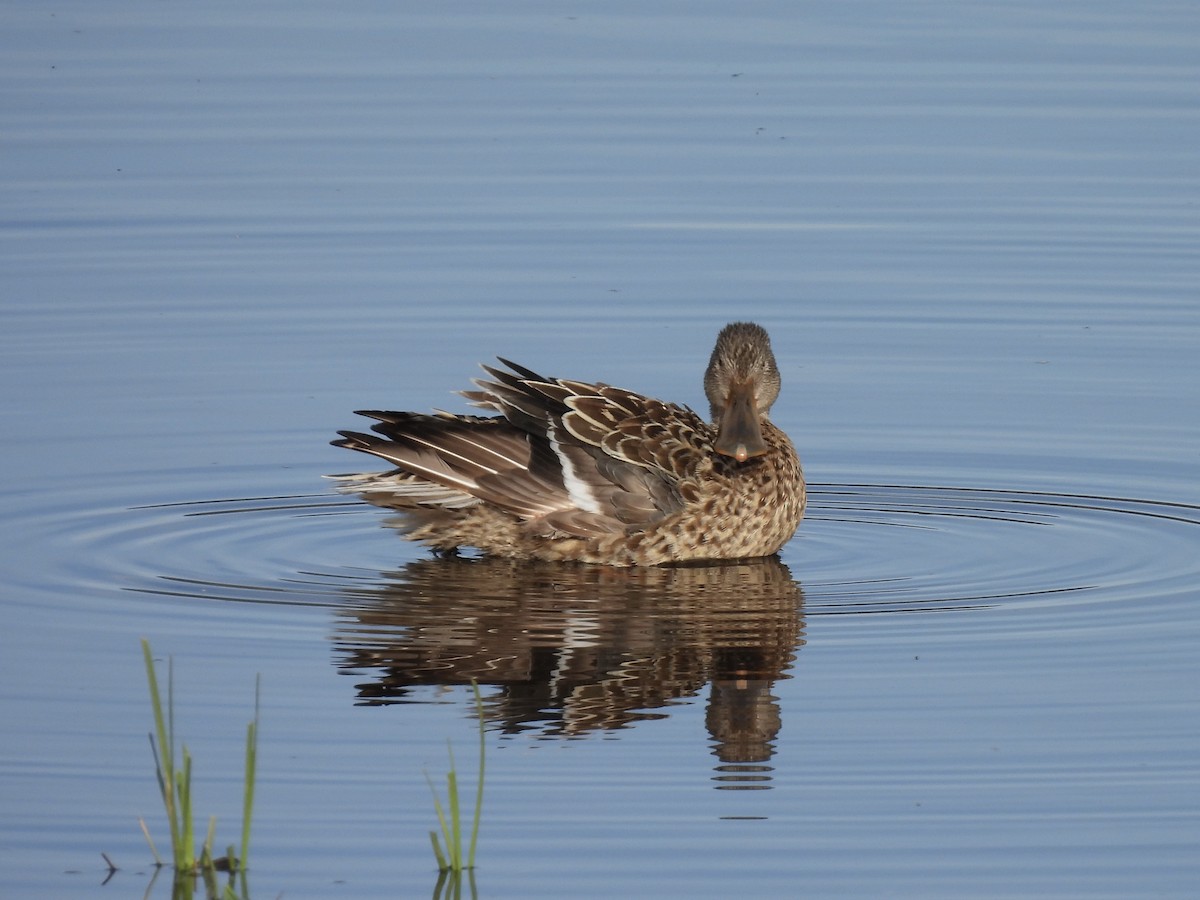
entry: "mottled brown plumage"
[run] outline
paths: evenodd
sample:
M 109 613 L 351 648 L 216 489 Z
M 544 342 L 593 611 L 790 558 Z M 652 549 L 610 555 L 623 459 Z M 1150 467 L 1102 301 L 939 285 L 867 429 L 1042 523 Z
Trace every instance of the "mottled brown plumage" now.
M 711 425 L 690 409 L 603 384 L 548 378 L 503 359 L 508 370 L 484 366 L 492 380 L 476 379 L 477 390 L 462 392 L 474 405 L 501 413 L 491 417 L 379 411 L 359 412 L 377 420 L 372 434 L 344 431 L 336 445 L 377 455 L 397 466 L 389 472 L 339 476 L 343 490 L 357 493 L 373 504 L 401 511 L 407 536 L 443 551 L 467 545 L 498 556 L 576 561 L 622 566 L 758 557 L 773 554 L 795 533 L 805 508 L 805 486 L 799 460 L 789 438 L 766 417 L 779 392 L 780 376 L 765 330 L 751 323 L 733 323 L 721 330 L 703 381 L 713 417 Z

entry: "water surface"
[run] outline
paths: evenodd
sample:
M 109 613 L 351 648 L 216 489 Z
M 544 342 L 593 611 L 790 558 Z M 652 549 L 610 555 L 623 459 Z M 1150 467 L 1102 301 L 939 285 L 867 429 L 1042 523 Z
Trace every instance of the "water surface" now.
M 1196 12 L 1169 3 L 734 5 L 560 7 L 468 4 L 419 14 L 377 5 L 333 12 L 313 3 L 10 3 L 1 32 L 0 288 L 4 495 L 0 892 L 27 898 L 143 894 L 151 873 L 136 816 L 164 836 L 145 733 L 151 727 L 137 638 L 175 659 L 179 727 L 197 760 L 198 813 L 219 816 L 219 840 L 231 840 L 240 811 L 241 738 L 262 673 L 263 720 L 251 887 L 261 897 L 426 896 L 437 881 L 425 834 L 435 820 L 423 773 L 441 777 L 449 738 L 464 763 L 476 740 L 468 681 L 484 686 L 489 774 L 477 880 L 480 896 L 1191 896 L 1200 878 L 1200 686 L 1194 654 L 1200 634 L 1200 419 Z M 799 446 L 813 488 L 808 517 L 778 561 L 635 572 L 432 557 L 391 533 L 384 513 L 336 495 L 320 475 L 364 465 L 326 442 L 361 408 L 463 409 L 451 395 L 496 353 L 561 376 L 600 379 L 702 408 L 700 376 L 717 329 L 737 317 L 770 329 L 785 383 L 775 417 Z M 122 867 L 105 888 L 102 850 Z

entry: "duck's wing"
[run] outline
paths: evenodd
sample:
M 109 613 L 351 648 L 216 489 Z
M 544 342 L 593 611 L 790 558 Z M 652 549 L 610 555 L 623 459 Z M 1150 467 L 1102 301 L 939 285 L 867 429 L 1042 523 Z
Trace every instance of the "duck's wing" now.
M 606 384 L 544 378 L 530 370 L 502 359 L 511 372 L 485 367 L 493 381 L 476 380 L 477 389 L 463 394 L 477 405 L 499 410 L 507 420 L 541 438 L 556 460 L 562 480 L 575 508 L 623 529 L 642 526 L 672 514 L 697 497 L 697 479 L 711 464 L 711 427 L 692 410 Z
M 492 380 L 476 379 L 476 390 L 461 392 L 474 404 L 501 413 L 493 417 L 369 410 L 358 413 L 376 419 L 372 434 L 345 430 L 335 445 L 376 455 L 397 467 L 393 472 L 346 477 L 345 486 L 377 504 L 399 509 L 425 508 L 460 509 L 483 503 L 521 518 L 534 533 L 561 533 L 585 538 L 636 530 L 678 511 L 699 495 L 697 479 L 711 464 L 711 429 L 694 411 L 601 383 L 545 378 L 525 367 L 501 359 L 508 370 L 484 366 Z
M 567 400 L 570 411 L 563 416 L 564 425 L 579 440 L 602 449 L 611 458 L 646 469 L 669 481 L 682 484 L 700 477 L 711 467 L 713 428 L 690 408 L 661 401 L 621 389 L 597 384 L 595 392 L 575 394 Z

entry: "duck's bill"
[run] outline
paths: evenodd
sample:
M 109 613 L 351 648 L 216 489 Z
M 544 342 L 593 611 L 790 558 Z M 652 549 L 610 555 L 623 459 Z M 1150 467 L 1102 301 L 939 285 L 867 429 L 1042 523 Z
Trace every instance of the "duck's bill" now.
M 725 404 L 715 448 L 717 452 L 743 462 L 750 458 L 765 454 L 768 449 L 762 435 L 753 386 L 735 384 L 731 388 Z

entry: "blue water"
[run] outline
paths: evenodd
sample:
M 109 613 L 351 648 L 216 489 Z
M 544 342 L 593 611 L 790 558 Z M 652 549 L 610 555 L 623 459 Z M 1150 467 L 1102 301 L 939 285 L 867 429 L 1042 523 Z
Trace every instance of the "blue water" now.
M 175 659 L 178 726 L 197 760 L 198 816 L 218 815 L 218 842 L 236 840 L 243 732 L 262 673 L 262 745 L 251 866 L 254 896 L 430 896 L 437 879 L 425 832 L 436 823 L 423 772 L 442 777 L 449 738 L 467 780 L 476 736 L 467 678 L 484 683 L 489 773 L 475 884 L 484 897 L 637 896 L 1192 897 L 1200 880 L 1200 611 L 1200 220 L 1199 11 L 1172 3 L 674 4 L 458 4 L 415 12 L 390 4 L 10 2 L 0 15 L 0 403 L 5 535 L 0 569 L 0 893 L 29 898 L 143 894 L 153 872 L 136 817 L 166 842 L 146 736 L 151 724 L 137 638 Z M 390 532 L 380 511 L 339 498 L 320 476 L 365 465 L 326 443 L 361 408 L 464 409 L 451 394 L 497 353 L 555 375 L 605 381 L 703 408 L 699 378 L 718 327 L 749 318 L 769 328 L 785 382 L 774 417 L 799 447 L 813 491 L 807 519 L 776 565 L 625 575 L 435 560 Z M 106 886 L 102 851 L 121 867 Z

